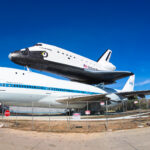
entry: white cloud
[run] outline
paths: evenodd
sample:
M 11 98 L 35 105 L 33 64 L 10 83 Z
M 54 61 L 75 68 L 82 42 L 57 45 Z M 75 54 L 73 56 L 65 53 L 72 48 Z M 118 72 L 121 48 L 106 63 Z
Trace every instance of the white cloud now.
M 142 82 L 136 83 L 135 86 L 142 86 L 148 84 L 150 84 L 150 79 L 149 79 L 147 80 L 146 80 Z

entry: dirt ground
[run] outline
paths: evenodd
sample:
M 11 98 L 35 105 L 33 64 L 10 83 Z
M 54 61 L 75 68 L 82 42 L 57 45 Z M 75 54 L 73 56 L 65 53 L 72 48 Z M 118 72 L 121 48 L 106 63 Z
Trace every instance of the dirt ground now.
M 61 133 L 65 132 L 65 133 L 69 132 L 70 133 L 90 133 L 97 132 L 114 131 L 118 130 L 131 129 L 141 127 L 149 127 L 150 125 L 150 117 L 145 117 L 147 118 L 141 118 L 127 119 L 111 120 L 107 121 L 109 120 L 101 121 L 103 120 L 97 121 L 58 121 L 50 120 L 52 121 L 34 120 L 19 120 L 15 121 L 15 120 L 3 121 L 3 127 L 8 128 L 23 130 L 28 131 L 50 132 L 54 132 Z
M 5 128 L 10 128 L 19 130 L 32 131 L 47 132 L 51 132 L 64 133 L 62 132 L 69 133 L 92 133 L 97 132 L 114 131 L 118 130 L 131 129 L 141 127 L 149 127 L 150 125 L 150 110 L 144 110 L 140 111 L 140 117 L 139 115 L 138 117 L 139 113 L 137 110 L 132 110 L 134 111 L 130 111 L 118 114 L 112 115 L 109 114 L 107 117 L 111 118 L 115 118 L 115 120 L 109 120 L 105 115 L 89 116 L 82 116 L 82 118 L 80 121 L 66 120 L 60 120 L 58 121 L 57 119 L 66 119 L 66 116 L 51 116 L 51 121 L 49 117 L 50 116 L 35 116 L 33 119 L 32 116 L 10 116 L 9 118 L 5 117 L 5 118 L 1 116 L 0 119 L 0 125 L 3 124 Z M 131 119 L 124 119 L 122 118 L 130 116 L 132 115 L 137 116 Z M 116 118 L 121 117 L 121 120 Z M 98 119 L 103 119 L 101 120 L 97 120 Z M 55 118 L 56 120 L 52 120 Z M 88 120 L 83 120 L 86 119 Z M 93 119 L 94 119 L 96 120 L 92 120 Z
M 17 130 L 6 128 L 0 128 L 0 150 L 53 150 L 85 150 L 117 150 L 149 150 L 150 144 L 149 140 L 150 138 L 150 127 L 146 128 L 141 128 L 129 130 L 124 130 L 111 132 L 91 133 L 57 133 L 45 132 L 27 131 Z

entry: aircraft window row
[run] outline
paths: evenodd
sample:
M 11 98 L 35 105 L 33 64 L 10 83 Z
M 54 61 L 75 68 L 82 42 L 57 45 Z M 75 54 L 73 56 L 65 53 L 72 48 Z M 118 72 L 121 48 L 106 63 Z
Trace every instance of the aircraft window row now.
M 73 90 L 69 89 L 65 89 L 55 88 L 49 87 L 35 86 L 29 85 L 15 84 L 10 84 L 0 83 L 0 86 L 5 87 L 11 87 L 22 88 L 37 89 L 46 90 L 55 91 L 70 92 L 75 93 L 90 94 L 99 94 L 97 93 L 89 92 L 85 91 Z
M 15 84 L 1 84 L 1 86 L 6 87 L 17 87 L 26 88 L 39 89 L 46 89 L 44 87 L 36 86 L 27 85 Z

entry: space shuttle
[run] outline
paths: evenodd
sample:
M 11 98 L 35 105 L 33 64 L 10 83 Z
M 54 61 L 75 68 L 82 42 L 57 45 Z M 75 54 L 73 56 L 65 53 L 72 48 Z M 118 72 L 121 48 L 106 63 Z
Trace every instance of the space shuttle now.
M 15 51 L 9 54 L 9 59 L 15 63 L 19 65 L 25 66 L 39 70 L 53 73 L 59 75 L 63 76 L 73 81 L 89 84 L 99 84 L 101 83 L 106 84 L 110 84 L 115 83 L 117 79 L 118 80 L 128 76 L 133 75 L 133 73 L 128 71 L 114 71 L 116 70 L 116 66 L 111 63 L 110 60 L 112 52 L 112 51 L 108 49 L 98 60 L 99 61 L 94 61 L 85 57 L 79 55 L 64 49 L 55 46 L 42 43 L 38 43 L 33 46 Z

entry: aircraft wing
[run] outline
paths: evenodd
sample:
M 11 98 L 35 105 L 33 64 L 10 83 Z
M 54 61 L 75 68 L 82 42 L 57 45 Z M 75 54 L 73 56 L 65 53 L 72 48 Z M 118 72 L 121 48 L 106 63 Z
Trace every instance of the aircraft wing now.
M 127 77 L 131 75 L 133 75 L 133 73 L 128 71 L 94 71 L 86 69 L 83 69 L 85 70 L 80 73 L 80 75 L 81 75 L 85 78 L 74 78 L 70 80 L 74 81 L 90 84 L 100 84 L 98 83 L 111 84 L 117 82 L 115 81 L 126 77 Z
M 57 102 L 64 103 L 70 102 L 68 103 L 70 104 L 72 104 L 83 103 L 81 102 L 86 103 L 86 102 L 93 103 L 98 101 L 102 101 L 111 100 L 110 98 L 111 97 L 107 95 L 115 94 L 122 97 L 127 98 L 131 98 L 136 96 L 143 97 L 146 95 L 150 95 L 150 90 L 146 90 L 144 91 L 135 91 L 125 92 L 109 93 L 103 94 L 89 95 L 85 96 L 71 97 L 68 98 L 68 97 L 62 99 L 58 99 Z M 112 100 L 115 101 L 115 99 Z
M 99 101 L 102 100 L 100 101 L 107 100 L 109 99 L 105 96 L 108 94 L 97 94 L 95 95 L 89 95 L 85 96 L 71 97 L 67 97 L 62 99 L 58 99 L 57 102 L 64 103 L 70 102 L 69 103 L 69 104 L 73 104 L 82 103 L 83 102 L 84 103 L 88 102 L 91 103 L 92 101 L 92 103 L 99 100 Z
M 144 97 L 146 96 L 144 95 L 150 95 L 150 90 L 145 90 L 141 91 L 134 91 L 126 92 L 122 92 L 116 93 L 117 95 L 122 96 L 127 98 L 132 97 L 138 96 L 143 98 Z

